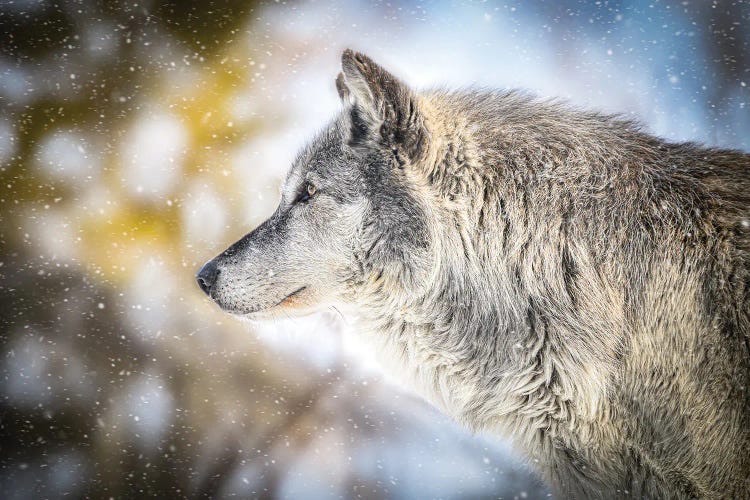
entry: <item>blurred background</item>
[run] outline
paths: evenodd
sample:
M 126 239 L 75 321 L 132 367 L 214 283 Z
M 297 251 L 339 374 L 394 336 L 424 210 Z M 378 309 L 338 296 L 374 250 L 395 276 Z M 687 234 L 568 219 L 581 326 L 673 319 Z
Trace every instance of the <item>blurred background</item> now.
M 744 1 L 610 1 L 392 2 L 326 1 L 278 2 L 175 0 L 93 1 L 0 0 L 0 495 L 4 498 L 110 497 L 435 498 L 540 498 L 549 494 L 509 444 L 491 436 L 472 435 L 390 380 L 361 346 L 345 318 L 326 316 L 249 326 L 221 313 L 194 285 L 197 267 L 266 218 L 276 207 L 280 182 L 299 146 L 340 109 L 334 85 L 343 48 L 361 49 L 415 87 L 479 85 L 526 88 L 544 96 L 563 96 L 578 106 L 625 114 L 642 121 L 648 130 L 671 140 L 693 140 L 717 146 L 750 150 L 750 3 Z

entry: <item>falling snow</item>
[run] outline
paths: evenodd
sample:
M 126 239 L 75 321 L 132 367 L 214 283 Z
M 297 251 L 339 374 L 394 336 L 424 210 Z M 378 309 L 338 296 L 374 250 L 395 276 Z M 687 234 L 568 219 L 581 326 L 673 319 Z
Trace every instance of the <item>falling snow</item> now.
M 340 107 L 333 83 L 342 49 L 350 46 L 367 52 L 416 85 L 515 87 L 640 120 L 647 129 L 668 139 L 750 150 L 750 2 L 602 1 L 422 3 L 418 2 L 186 2 L 126 2 L 6 0 L 0 9 L 0 291 L 2 311 L 0 490 L 5 498 L 64 496 L 117 497 L 277 496 L 284 498 L 350 497 L 539 498 L 548 493 L 507 442 L 470 433 L 394 383 L 337 313 L 249 326 L 217 312 L 193 283 L 199 265 L 268 216 L 277 204 L 280 181 L 298 149 Z

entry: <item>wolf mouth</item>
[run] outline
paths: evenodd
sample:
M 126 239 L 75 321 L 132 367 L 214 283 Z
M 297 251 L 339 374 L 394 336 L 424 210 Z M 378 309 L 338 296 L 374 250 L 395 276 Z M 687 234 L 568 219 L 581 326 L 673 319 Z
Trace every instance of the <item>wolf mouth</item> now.
M 297 295 L 303 291 L 307 288 L 307 286 L 303 286 L 289 294 L 282 299 L 273 306 L 271 307 L 276 307 L 282 304 L 286 301 L 292 298 Z
M 220 307 L 225 311 L 240 316 L 249 316 L 271 310 L 281 305 L 299 294 L 305 290 L 308 286 L 303 286 L 290 293 L 277 302 L 270 305 L 265 305 L 257 306 L 251 309 L 246 309 L 244 310 L 240 308 L 228 307 L 219 303 Z

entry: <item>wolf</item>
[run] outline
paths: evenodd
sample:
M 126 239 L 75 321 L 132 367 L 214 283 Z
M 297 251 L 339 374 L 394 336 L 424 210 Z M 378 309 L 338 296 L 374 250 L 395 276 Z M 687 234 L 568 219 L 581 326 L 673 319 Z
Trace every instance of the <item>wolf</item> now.
M 562 101 L 540 99 L 523 92 L 479 89 L 416 91 L 362 53 L 345 50 L 336 85 L 343 104 L 340 114 L 297 156 L 283 184 L 280 205 L 270 218 L 202 267 L 197 276 L 200 287 L 224 310 L 250 319 L 270 319 L 336 306 L 355 316 L 363 338 L 375 345 L 382 361 L 432 403 L 470 428 L 507 435 L 527 455 L 559 498 L 750 498 L 750 154 L 661 140 L 621 117 L 574 109 Z

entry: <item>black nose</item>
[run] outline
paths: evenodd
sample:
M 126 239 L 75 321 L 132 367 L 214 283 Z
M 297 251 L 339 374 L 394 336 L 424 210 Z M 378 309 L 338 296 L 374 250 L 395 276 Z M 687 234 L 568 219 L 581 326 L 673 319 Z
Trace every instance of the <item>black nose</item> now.
M 220 271 L 215 261 L 211 260 L 202 267 L 197 274 L 196 277 L 198 284 L 205 293 L 210 296 L 210 293 L 215 283 Z

